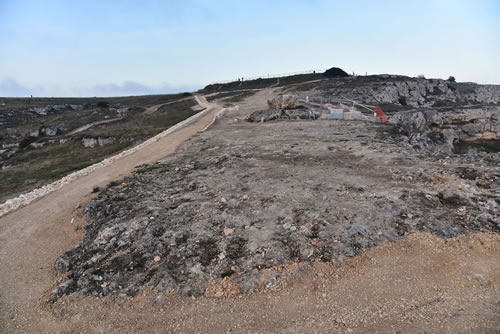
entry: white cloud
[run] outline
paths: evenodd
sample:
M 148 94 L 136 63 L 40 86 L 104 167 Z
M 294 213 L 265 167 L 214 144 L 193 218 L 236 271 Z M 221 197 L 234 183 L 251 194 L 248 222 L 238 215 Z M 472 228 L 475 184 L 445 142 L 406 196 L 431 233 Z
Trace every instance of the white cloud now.
M 8 78 L 0 82 L 0 96 L 8 97 L 12 96 L 13 97 L 20 97 L 29 96 L 32 94 L 36 94 L 33 89 L 26 87 L 22 85 L 14 79 L 10 78 Z
M 51 97 L 67 97 L 98 96 L 102 97 L 115 96 L 143 95 L 158 94 L 167 94 L 183 92 L 189 92 L 194 91 L 200 88 L 199 86 L 190 85 L 182 86 L 172 86 L 168 84 L 164 84 L 160 86 L 149 86 L 133 81 L 127 81 L 121 84 L 110 83 L 104 84 L 98 84 L 91 87 L 81 87 L 65 88 L 57 87 L 27 86 L 23 85 L 13 78 L 8 78 L 0 81 L 0 96 L 5 97 L 24 97 L 32 95 L 42 97 L 50 96 Z
M 201 87 L 189 86 L 173 86 L 166 84 L 157 87 L 144 85 L 140 83 L 133 81 L 128 81 L 121 84 L 99 84 L 92 87 L 92 88 L 88 91 L 92 93 L 89 95 L 100 96 L 113 96 L 136 95 L 161 94 L 177 93 L 179 92 L 192 91 L 196 90 Z

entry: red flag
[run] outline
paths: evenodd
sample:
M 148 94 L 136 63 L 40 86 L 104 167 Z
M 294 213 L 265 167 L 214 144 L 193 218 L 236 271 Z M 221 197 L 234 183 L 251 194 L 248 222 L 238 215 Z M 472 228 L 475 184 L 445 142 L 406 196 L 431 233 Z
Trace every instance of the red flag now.
M 384 123 L 388 121 L 388 119 L 387 117 L 379 106 L 376 106 L 374 110 L 374 112 L 375 116 L 379 119 L 381 123 Z

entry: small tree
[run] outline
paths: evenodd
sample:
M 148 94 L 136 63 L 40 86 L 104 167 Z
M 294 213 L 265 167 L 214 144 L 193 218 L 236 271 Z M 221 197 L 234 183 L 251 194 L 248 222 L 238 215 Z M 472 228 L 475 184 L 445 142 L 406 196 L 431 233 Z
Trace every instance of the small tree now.
M 19 146 L 22 150 L 23 149 L 29 146 L 29 145 L 37 140 L 37 138 L 33 136 L 27 136 L 20 141 Z
M 453 76 L 449 76 L 449 79 L 448 77 L 447 81 L 455 83 L 456 81 L 455 77 Z
M 101 108 L 109 108 L 109 103 L 105 101 L 99 101 L 97 104 L 98 107 Z

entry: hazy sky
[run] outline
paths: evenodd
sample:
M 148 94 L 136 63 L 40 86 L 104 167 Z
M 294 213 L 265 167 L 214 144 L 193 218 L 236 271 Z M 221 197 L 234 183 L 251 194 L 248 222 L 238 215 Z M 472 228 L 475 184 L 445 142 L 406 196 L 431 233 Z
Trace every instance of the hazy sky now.
M 188 0 L 142 1 L 110 0 L 0 0 L 0 96 L 17 96 L 31 94 L 39 96 L 101 96 L 171 92 L 196 89 L 217 80 L 327 68 L 337 66 L 349 72 L 376 74 L 387 73 L 446 78 L 452 74 L 460 81 L 500 84 L 500 1 L 492 0 L 378 1 L 302 1 L 258 0 L 246 1 Z

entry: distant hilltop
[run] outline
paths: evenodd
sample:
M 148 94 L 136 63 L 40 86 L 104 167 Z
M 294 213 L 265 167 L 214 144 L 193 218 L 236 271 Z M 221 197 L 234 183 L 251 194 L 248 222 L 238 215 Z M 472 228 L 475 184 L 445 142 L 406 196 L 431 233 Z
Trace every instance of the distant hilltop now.
M 378 104 L 389 104 L 408 108 L 423 107 L 441 107 L 462 105 L 495 104 L 500 104 L 500 85 L 482 85 L 470 82 L 466 83 L 457 82 L 452 75 L 447 79 L 428 79 L 421 75 L 417 77 L 410 77 L 402 75 L 381 74 L 377 75 L 351 75 L 337 67 L 333 67 L 323 72 L 310 72 L 303 74 L 296 74 L 280 77 L 256 79 L 210 84 L 198 92 L 205 94 L 226 91 L 259 89 L 275 87 L 282 87 L 291 92 L 300 90 L 303 94 L 329 96 L 340 96 L 367 103 Z

